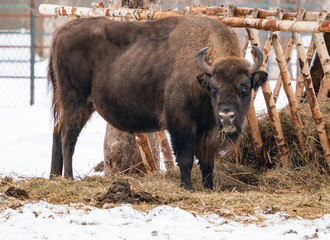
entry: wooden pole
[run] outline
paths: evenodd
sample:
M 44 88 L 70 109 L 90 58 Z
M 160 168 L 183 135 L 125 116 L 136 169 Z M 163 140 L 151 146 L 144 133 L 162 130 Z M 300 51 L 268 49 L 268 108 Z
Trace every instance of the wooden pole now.
M 301 62 L 302 66 L 301 72 L 304 79 L 306 91 L 307 93 L 312 114 L 313 117 L 316 124 L 316 127 L 319 137 L 324 153 L 328 168 L 330 168 L 330 147 L 325 127 L 323 116 L 318 105 L 313 86 L 312 81 L 309 70 L 309 66 L 304 48 L 301 43 L 300 34 L 298 33 L 292 33 L 293 39 L 295 43 L 298 54 L 299 60 Z
M 303 21 L 283 20 L 267 19 L 252 19 L 248 18 L 228 17 L 219 17 L 219 20 L 226 23 L 232 27 L 245 27 L 252 28 L 260 30 L 273 31 L 296 32 L 304 32 L 308 33 L 319 32 L 326 32 L 330 31 L 330 20 L 326 20 L 320 23 L 315 22 Z
M 48 4 L 42 4 L 38 7 L 41 14 L 66 16 L 73 15 L 81 17 L 90 17 L 103 16 L 115 18 L 118 17 L 124 17 L 136 20 L 153 20 L 173 16 L 185 16 L 185 14 L 175 11 L 152 11 L 144 9 L 133 9 L 121 8 L 117 9 L 101 8 L 89 8 L 79 7 L 63 6 Z M 219 20 L 226 23 L 232 27 L 245 27 L 258 29 L 262 30 L 273 31 L 298 32 L 325 32 L 330 31 L 330 20 L 325 20 L 320 23 L 317 22 L 307 21 L 279 20 L 271 19 L 245 18 L 237 17 L 223 17 L 209 15 L 205 15 Z
M 156 133 L 157 135 L 158 140 L 160 144 L 161 150 L 164 158 L 164 162 L 167 170 L 174 169 L 174 162 L 172 154 L 172 151 L 170 147 L 169 142 L 166 135 L 165 131 L 160 131 Z
M 255 153 L 259 161 L 258 166 L 259 164 L 259 168 L 261 168 L 265 167 L 270 160 L 269 161 L 268 156 L 265 148 L 263 142 L 259 128 L 258 122 L 254 105 L 253 98 L 252 98 L 250 103 L 250 107 L 247 116 L 248 121 L 250 129 L 251 136 Z
M 285 53 L 286 67 L 287 67 L 290 62 L 291 58 L 291 54 L 294 46 L 294 42 L 293 41 L 292 36 L 290 36 L 288 47 Z M 280 73 L 277 79 L 276 85 L 274 91 L 274 98 L 276 104 L 276 102 L 282 85 L 281 73 Z M 302 21 L 306 13 L 306 10 L 304 9 L 299 9 L 299 11 L 297 15 L 297 20 Z
M 229 7 L 225 6 L 189 6 L 184 9 L 184 13 L 187 14 L 194 14 L 192 15 L 201 14 L 216 16 L 226 15 L 229 11 Z M 269 18 L 273 17 L 273 18 L 277 17 L 277 11 L 266 10 L 257 8 L 258 15 L 257 13 L 256 18 L 260 18 L 262 19 Z M 244 17 L 250 12 L 254 10 L 253 8 L 249 8 L 237 7 L 234 12 L 233 15 L 235 17 Z M 304 20 L 312 21 L 316 21 L 317 20 L 319 16 L 319 12 L 312 12 L 310 11 L 305 14 Z M 295 20 L 297 17 L 298 13 L 296 12 L 284 12 L 282 19 L 285 20 Z M 326 19 L 330 19 L 330 14 L 328 14 Z
M 288 46 L 286 51 L 285 54 L 284 58 L 285 58 L 286 67 L 288 67 L 289 64 L 291 59 L 291 55 L 294 45 L 292 37 L 290 37 Z M 276 103 L 282 86 L 282 80 L 281 75 L 280 73 L 277 79 L 275 87 L 273 93 L 273 95 L 275 103 Z
M 292 88 L 289 74 L 287 70 L 287 65 L 285 57 L 280 43 L 278 35 L 274 32 L 272 35 L 272 41 L 276 56 L 276 59 L 278 63 L 280 70 L 281 78 L 283 83 L 283 87 L 288 98 L 289 102 L 290 110 L 293 121 L 297 134 L 298 141 L 303 155 L 306 162 L 310 162 L 310 161 L 305 145 L 305 137 L 303 133 L 303 126 L 298 110 L 298 104 Z
M 144 133 L 138 133 L 135 135 L 137 144 L 141 154 L 142 160 L 146 168 L 147 172 L 147 174 L 150 173 L 157 171 L 157 164 L 155 163 L 151 149 L 150 143 L 146 134 Z
M 283 166 L 290 166 L 288 155 L 288 149 L 285 140 L 280 120 L 276 107 L 275 103 L 269 82 L 268 81 L 263 84 L 262 89 L 264 97 L 267 107 L 268 113 L 273 130 L 274 136 L 281 159 Z M 271 42 L 271 38 L 269 35 L 263 49 L 263 57 L 264 61 L 262 67 L 259 69 L 265 70 L 267 62 L 268 57 L 272 48 Z M 259 39 L 256 33 L 256 29 L 253 32 L 251 28 L 248 32 L 250 37 L 253 41 L 250 43 L 256 46 L 260 46 Z
M 295 95 L 298 101 L 299 102 L 303 94 L 304 86 L 305 86 L 304 82 L 304 78 L 302 72 L 300 72 L 296 84 L 296 88 Z M 313 38 L 312 38 L 309 46 L 307 52 L 307 58 L 306 60 L 309 66 L 313 58 L 314 53 L 316 49 L 316 47 Z M 300 37 L 299 39 L 296 39 L 297 43 L 298 44 L 302 44 Z M 300 62 L 300 68 L 302 68 L 302 64 Z
M 247 49 L 249 42 L 249 37 L 247 33 L 244 37 L 244 41 L 242 47 L 242 53 L 244 57 L 246 54 Z
M 247 119 L 249 124 L 251 136 L 253 143 L 254 150 L 259 162 L 258 161 L 259 168 L 264 168 L 270 160 L 268 157 L 266 150 L 264 146 L 260 131 L 256 114 L 254 103 L 254 101 L 256 94 L 253 90 L 251 96 L 250 108 L 247 114 Z M 245 37 L 245 41 L 243 45 L 243 56 L 245 56 L 249 41 L 251 42 L 251 45 L 256 45 L 254 46 L 260 47 L 258 40 L 253 37 L 258 36 L 255 29 L 250 29 L 246 28 L 247 33 Z M 253 17 L 259 13 L 255 10 L 256 11 L 249 12 L 246 17 Z M 256 56 L 254 55 L 253 54 L 254 60 L 256 60 Z M 237 157 L 239 157 L 237 153 Z

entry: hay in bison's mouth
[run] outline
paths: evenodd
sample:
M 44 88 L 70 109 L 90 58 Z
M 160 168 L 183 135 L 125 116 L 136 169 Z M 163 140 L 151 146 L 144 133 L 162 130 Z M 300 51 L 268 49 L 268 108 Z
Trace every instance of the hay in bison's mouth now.
M 222 125 L 221 132 L 222 132 L 226 134 L 232 134 L 237 133 L 237 127 L 234 125 L 224 125 L 223 127 Z
M 220 125 L 219 128 L 218 134 L 218 138 L 221 138 L 223 140 L 226 138 L 230 139 L 232 141 L 236 141 L 238 138 L 240 134 L 240 130 L 237 126 L 229 124 L 227 125 Z
M 233 124 L 220 124 L 219 127 L 219 132 L 223 134 L 230 135 L 234 134 L 238 134 L 239 132 L 238 128 L 235 123 L 231 123 Z

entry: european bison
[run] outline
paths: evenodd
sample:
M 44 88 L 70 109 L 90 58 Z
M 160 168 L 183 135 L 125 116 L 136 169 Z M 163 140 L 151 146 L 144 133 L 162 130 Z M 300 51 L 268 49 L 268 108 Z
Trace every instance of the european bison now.
M 204 17 L 172 17 L 148 22 L 117 22 L 101 17 L 96 18 L 78 19 L 70 22 L 56 31 L 53 38 L 48 77 L 54 89 L 53 103 L 55 122 L 52 153 L 51 176 L 62 174 L 63 163 L 65 177 L 72 177 L 72 157 L 77 138 L 81 130 L 94 111 L 98 112 L 103 118 L 117 128 L 129 132 L 148 132 L 168 129 L 176 159 L 181 171 L 181 186 L 192 190 L 191 177 L 194 155 L 199 159 L 204 187 L 213 188 L 212 174 L 214 163 L 214 155 L 218 147 L 237 140 L 242 128 L 242 124 L 251 100 L 251 89 L 256 89 L 267 80 L 267 73 L 258 70 L 262 63 L 262 52 L 256 48 L 258 57 L 256 63 L 252 65 L 243 58 L 238 39 L 233 30 L 219 21 Z

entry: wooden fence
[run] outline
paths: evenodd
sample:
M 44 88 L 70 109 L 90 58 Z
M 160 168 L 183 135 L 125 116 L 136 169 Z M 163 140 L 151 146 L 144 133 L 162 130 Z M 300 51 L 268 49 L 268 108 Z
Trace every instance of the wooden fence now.
M 327 97 L 327 93 L 330 89 L 330 60 L 322 33 L 330 31 L 330 15 L 326 11 L 312 12 L 301 9 L 297 12 L 286 12 L 280 9 L 273 11 L 258 9 L 218 6 L 210 7 L 198 6 L 186 7 L 183 12 L 173 11 L 151 11 L 143 9 L 132 9 L 124 8 L 114 9 L 104 8 L 103 3 L 98 3 L 92 8 L 88 8 L 42 4 L 39 8 L 40 13 L 44 14 L 74 17 L 88 17 L 105 16 L 113 19 L 128 18 L 134 20 L 154 20 L 170 16 L 203 15 L 223 21 L 233 27 L 246 28 L 246 34 L 242 50 L 245 54 L 249 43 L 260 48 L 260 43 L 257 30 L 270 31 L 263 49 L 264 61 L 261 68 L 265 70 L 270 52 L 274 49 L 280 72 L 273 92 L 268 81 L 262 88 L 278 151 L 280 153 L 282 166 L 291 166 L 288 156 L 288 146 L 285 139 L 278 112 L 275 105 L 282 85 L 288 99 L 291 115 L 295 128 L 300 148 L 306 164 L 311 163 L 306 148 L 302 122 L 300 118 L 298 105 L 304 89 L 307 94 L 312 116 L 313 116 L 320 141 L 328 168 L 330 169 L 330 147 L 322 113 L 317 102 Z M 259 129 L 255 109 L 252 99 L 247 117 L 250 126 L 255 152 L 261 164 L 268 162 L 268 155 L 265 149 Z M 309 66 L 316 48 L 317 49 L 324 73 L 324 77 L 321 82 L 321 86 L 318 95 L 315 94 L 309 70 Z M 296 85 L 295 94 L 292 88 L 287 68 L 290 61 L 290 56 L 295 45 L 300 63 L 302 68 Z M 161 143 L 166 162 L 173 166 L 168 143 L 165 143 L 166 135 L 161 132 Z M 292 32 L 290 38 L 285 54 L 279 40 L 278 31 Z M 145 150 L 145 146 L 149 146 L 147 138 L 138 134 L 137 139 L 144 157 L 149 156 L 149 150 Z M 307 54 L 303 46 L 300 33 L 313 33 Z M 146 169 L 156 170 L 152 163 Z M 144 164 L 151 163 L 152 159 L 145 159 Z

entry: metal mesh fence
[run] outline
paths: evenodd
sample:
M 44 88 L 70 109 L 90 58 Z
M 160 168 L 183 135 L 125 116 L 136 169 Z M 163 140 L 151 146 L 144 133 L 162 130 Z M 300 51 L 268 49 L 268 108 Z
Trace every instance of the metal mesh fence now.
M 36 102 L 41 103 L 46 99 L 46 76 L 49 53 L 49 47 L 51 43 L 52 34 L 55 29 L 62 24 L 69 20 L 63 17 L 53 17 L 40 15 L 37 10 L 38 6 L 43 3 L 84 6 L 90 6 L 91 0 L 80 1 L 30 0 L 0 0 L 0 107 L 28 107 Z
M 40 15 L 37 10 L 40 4 L 44 3 L 74 6 L 91 6 L 93 0 L 0 0 L 0 107 L 24 107 L 45 101 L 46 87 L 46 75 L 49 53 L 49 47 L 51 43 L 52 33 L 58 27 L 69 20 L 65 17 L 53 17 Z M 325 0 L 313 1 L 309 0 L 305 1 L 287 0 L 283 1 L 275 0 L 251 0 L 243 1 L 233 0 L 229 1 L 205 0 L 163 0 L 163 9 L 178 7 L 180 11 L 186 6 L 199 4 L 204 5 L 217 5 L 221 4 L 226 5 L 232 4 L 243 7 L 257 7 L 267 9 L 272 9 L 279 7 L 289 10 L 295 10 L 299 7 L 305 8 L 309 10 L 321 10 L 324 6 Z M 278 70 L 274 68 L 269 64 L 269 72 L 277 76 Z M 242 40 L 245 33 L 244 29 L 237 30 L 238 35 Z M 264 42 L 268 32 L 262 32 L 259 39 Z M 289 37 L 288 33 L 282 33 L 282 40 L 285 44 L 287 38 L 285 34 Z M 103 1 L 107 7 L 109 1 Z M 291 74 L 295 77 L 297 72 Z M 297 63 L 292 62 L 293 65 Z

